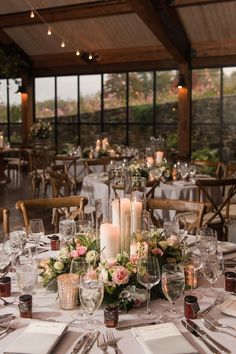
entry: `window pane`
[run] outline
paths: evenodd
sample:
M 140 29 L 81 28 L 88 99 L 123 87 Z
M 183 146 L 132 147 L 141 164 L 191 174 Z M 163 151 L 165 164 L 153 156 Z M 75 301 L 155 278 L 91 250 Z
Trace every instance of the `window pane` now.
M 145 127 L 142 125 L 130 125 L 129 128 L 129 145 L 132 146 L 140 148 L 144 148 L 149 145 L 150 140 L 149 140 L 152 135 L 153 137 L 153 127 L 151 126 L 146 125 Z
M 220 136 L 221 132 L 220 127 L 220 69 L 201 69 L 201 70 L 192 70 L 192 145 L 192 151 L 200 150 L 203 148 L 220 150 Z
M 236 95 L 236 67 L 230 68 L 224 68 L 223 71 L 223 118 L 224 122 L 223 129 L 223 152 L 222 156 L 223 160 L 228 161 L 236 159 L 235 146 L 236 121 L 235 99 Z
M 51 78 L 36 78 L 35 81 L 35 99 L 36 105 L 35 110 L 36 118 L 45 118 L 54 117 L 55 115 L 55 81 L 54 77 L 49 77 Z
M 115 144 L 124 145 L 126 144 L 126 125 L 122 125 L 121 124 L 117 125 L 106 125 L 105 124 L 104 129 L 109 140 L 109 143 L 111 146 Z
M 121 73 L 117 74 L 105 74 L 104 77 L 104 123 L 114 123 L 121 122 L 119 123 L 125 122 L 126 114 L 126 96 L 127 82 L 125 73 Z
M 80 144 L 83 146 L 91 146 L 95 147 L 96 140 L 99 138 L 100 134 L 100 125 L 81 125 L 80 128 Z
M 0 80 L 0 123 L 6 123 L 7 121 L 7 80 L 2 79 L 4 80 Z
M 101 75 L 81 75 L 80 78 L 80 121 L 84 123 L 100 123 L 101 117 Z
M 14 80 L 9 80 L 9 99 L 10 115 L 9 120 L 10 118 L 10 124 L 14 123 L 18 123 L 22 121 L 21 110 L 21 94 L 16 93 L 16 92 L 18 89 L 19 85 L 16 84 Z M 21 80 L 16 80 L 20 83 L 18 84 L 21 84 Z
M 68 144 L 72 144 L 77 146 L 78 142 L 77 125 L 72 124 L 62 125 L 58 124 L 57 127 L 57 139 L 58 149 L 59 151 L 63 151 L 64 147 Z
M 66 76 L 62 77 L 57 77 L 57 117 L 60 122 L 68 122 L 72 123 L 72 122 L 76 123 L 77 121 L 78 95 L 78 85 L 77 76 Z
M 22 143 L 22 128 L 21 124 L 11 124 L 10 127 L 10 143 L 13 144 L 18 144 Z
M 143 73 L 134 72 L 132 73 L 129 73 L 129 121 L 139 123 L 152 123 L 153 119 L 153 72 L 141 72 Z

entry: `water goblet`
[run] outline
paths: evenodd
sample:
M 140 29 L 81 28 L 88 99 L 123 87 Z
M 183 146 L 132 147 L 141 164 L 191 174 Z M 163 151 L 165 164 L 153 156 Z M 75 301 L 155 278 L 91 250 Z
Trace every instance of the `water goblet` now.
M 29 232 L 29 237 L 35 244 L 36 252 L 36 257 L 37 259 L 38 251 L 38 243 L 40 240 L 45 234 L 44 226 L 43 221 L 42 219 L 31 219 L 29 222 L 29 227 L 28 234 Z
M 159 283 L 161 278 L 159 265 L 157 257 L 153 256 L 149 254 L 147 257 L 141 258 L 139 260 L 137 266 L 137 281 L 146 288 L 147 298 L 147 306 L 146 313 L 140 313 L 140 317 L 144 319 L 157 319 L 159 316 L 159 314 L 155 312 L 152 312 L 150 306 L 150 296 L 151 288 L 155 285 Z
M 79 290 L 79 296 L 81 305 L 90 316 L 89 320 L 86 323 L 87 328 L 90 329 L 94 329 L 101 325 L 101 323 L 93 318 L 94 311 L 99 308 L 102 302 L 104 294 L 104 286 L 102 280 L 98 279 L 91 279 L 85 274 L 85 275 L 80 277 Z
M 71 220 L 66 217 L 61 217 L 59 223 L 59 232 L 62 237 L 65 244 L 66 244 L 74 237 L 76 230 L 76 224 L 74 220 Z
M 216 253 L 217 249 L 217 240 L 218 242 L 217 236 L 217 232 L 214 230 L 208 227 L 201 227 L 203 228 L 199 228 L 196 233 L 196 238 L 197 246 L 201 254 L 211 254 Z
M 165 312 L 163 318 L 168 321 L 174 319 L 176 319 L 182 316 L 182 314 L 180 314 L 176 311 L 175 302 L 180 298 L 184 291 L 185 285 L 185 283 L 184 268 L 182 264 L 166 264 L 162 266 L 162 275 L 161 279 L 162 285 L 162 290 L 165 296 L 169 301 L 171 304 L 169 311 Z
M 14 266 L 16 257 L 21 253 L 23 248 L 20 236 L 15 232 L 11 232 L 7 234 L 5 234 L 4 241 L 4 247 L 3 245 L 4 250 L 6 250 L 11 257 L 12 266 Z
M 224 267 L 223 257 L 222 253 L 215 253 L 213 254 L 208 254 L 203 256 L 203 265 L 202 270 L 203 274 L 206 279 L 210 284 L 210 291 L 205 294 L 209 296 L 214 296 L 216 295 L 216 291 L 214 287 L 214 286 L 216 282 L 220 277 L 223 273 Z

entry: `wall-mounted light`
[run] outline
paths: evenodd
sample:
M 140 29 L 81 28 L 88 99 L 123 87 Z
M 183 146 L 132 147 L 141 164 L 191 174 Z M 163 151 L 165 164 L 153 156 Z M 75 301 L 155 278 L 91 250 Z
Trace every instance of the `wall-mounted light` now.
M 185 87 L 186 87 L 186 83 L 185 78 L 183 74 L 179 74 L 179 79 L 177 85 L 177 86 L 179 89 Z
M 27 93 L 26 87 L 23 85 L 19 85 L 17 91 L 14 93 L 22 94 Z

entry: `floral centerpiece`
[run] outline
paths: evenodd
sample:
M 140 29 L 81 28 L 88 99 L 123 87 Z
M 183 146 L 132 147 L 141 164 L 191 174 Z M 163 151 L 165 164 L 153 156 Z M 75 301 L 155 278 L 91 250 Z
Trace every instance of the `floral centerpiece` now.
M 139 253 L 135 254 L 130 257 L 127 253 L 118 254 L 115 259 L 110 259 L 99 261 L 99 250 L 95 238 L 85 234 L 75 235 L 75 237 L 72 242 L 61 249 L 55 258 L 51 258 L 47 261 L 41 264 L 41 277 L 44 286 L 51 290 L 55 290 L 57 275 L 70 272 L 70 265 L 73 258 L 85 257 L 86 260 L 90 267 L 89 273 L 91 277 L 102 277 L 104 284 L 104 301 L 107 303 L 118 303 L 120 308 L 127 311 L 135 306 L 138 307 L 146 298 L 145 292 L 142 286 L 137 282 L 136 275 L 136 268 L 139 257 Z M 182 247 L 177 237 L 173 236 L 166 239 L 164 234 L 154 230 L 150 235 L 149 242 L 149 250 L 154 256 L 158 257 L 160 268 L 164 263 L 171 262 L 180 262 L 182 258 Z
M 51 122 L 44 121 L 40 119 L 32 125 L 30 129 L 30 135 L 34 138 L 43 139 L 48 139 L 52 131 L 52 127 L 50 123 Z
M 128 169 L 129 173 L 130 171 L 131 176 L 142 177 L 148 179 L 149 174 L 149 170 L 144 161 L 140 160 L 134 160 L 129 164 Z

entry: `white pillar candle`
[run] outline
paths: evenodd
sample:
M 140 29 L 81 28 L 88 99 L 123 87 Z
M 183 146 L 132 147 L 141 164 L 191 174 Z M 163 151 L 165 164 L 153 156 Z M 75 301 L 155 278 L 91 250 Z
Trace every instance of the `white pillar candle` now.
M 103 140 L 102 138 L 102 148 L 105 152 L 107 149 L 109 144 L 108 143 L 108 138 L 104 138 Z
M 151 168 L 153 166 L 154 162 L 154 160 L 152 156 L 148 156 L 147 158 L 146 156 L 146 163 L 148 168 Z
M 109 258 L 116 258 L 117 254 L 120 253 L 120 237 L 119 226 L 110 224 L 111 223 L 105 223 L 101 225 L 100 230 L 100 242 L 101 256 L 101 260 L 103 260 Z
M 96 148 L 99 152 L 101 145 L 101 141 L 98 139 L 96 142 Z
M 126 198 L 121 198 L 120 201 L 120 227 L 121 247 L 121 251 L 125 251 L 125 252 L 129 253 L 130 249 L 130 238 L 131 236 L 130 231 L 131 233 L 130 226 L 131 204 L 130 199 Z
M 131 236 L 133 233 L 137 233 L 137 231 L 141 231 L 142 219 L 141 221 L 142 211 L 142 202 L 139 202 L 135 200 L 134 199 L 131 203 Z
M 163 151 L 156 151 L 155 158 L 156 165 L 161 165 L 163 161 L 164 153 Z
M 111 204 L 112 208 L 112 224 L 118 226 L 120 226 L 120 212 L 119 199 L 114 199 L 116 200 L 113 200 Z

